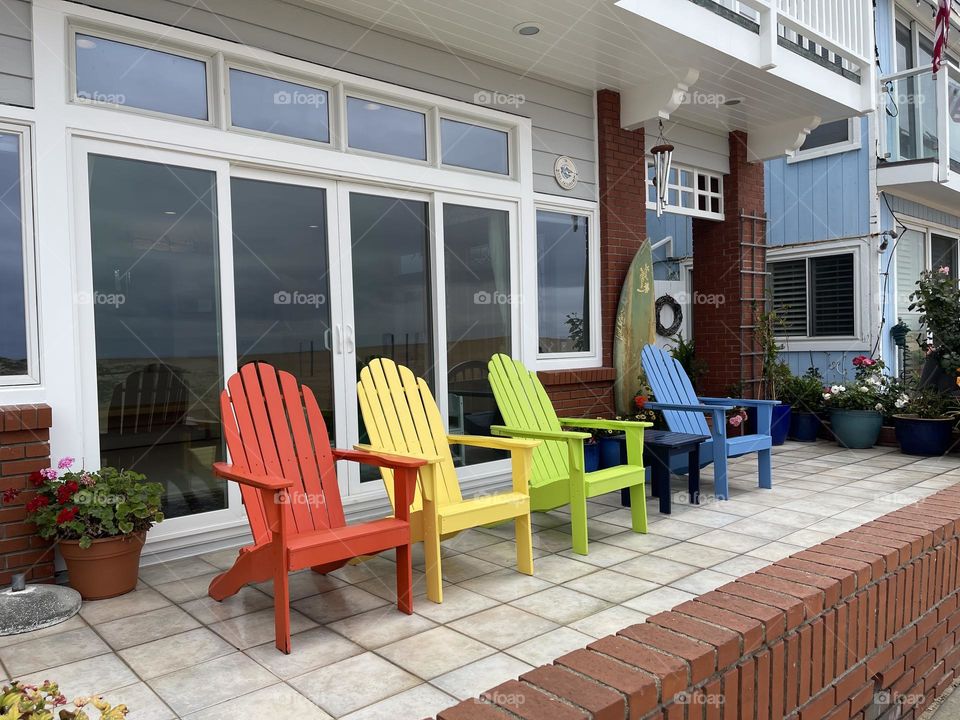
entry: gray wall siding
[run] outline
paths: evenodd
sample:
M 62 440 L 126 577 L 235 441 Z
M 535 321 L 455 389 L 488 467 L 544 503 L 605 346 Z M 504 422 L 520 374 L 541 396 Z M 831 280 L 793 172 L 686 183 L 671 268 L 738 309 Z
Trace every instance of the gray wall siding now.
M 900 215 L 945 226 L 953 229 L 960 230 L 960 216 L 954 215 L 887 193 L 886 197 L 893 211 Z
M 293 0 L 208 0 L 200 5 L 184 0 L 94 0 L 86 4 L 260 48 L 318 64 L 471 103 L 480 92 L 497 93 L 523 100 L 517 104 L 484 105 L 530 117 L 533 125 L 535 189 L 542 192 L 590 200 L 596 199 L 594 93 L 570 89 L 473 59 L 455 57 L 451 53 L 420 42 L 373 30 L 354 22 L 322 14 Z M 569 194 L 560 189 L 553 178 L 554 159 L 563 153 L 575 159 L 582 181 Z
M 31 41 L 31 9 L 28 0 L 0 0 L 0 103 L 32 107 L 33 103 L 33 92 L 32 81 L 33 75 Z

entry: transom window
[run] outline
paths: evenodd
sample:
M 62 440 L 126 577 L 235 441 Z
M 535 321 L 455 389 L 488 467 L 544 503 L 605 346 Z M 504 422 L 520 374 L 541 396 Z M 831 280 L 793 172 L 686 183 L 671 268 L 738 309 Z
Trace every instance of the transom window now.
M 347 97 L 347 122 L 348 144 L 351 148 L 392 155 L 423 161 L 427 161 L 427 144 L 426 117 L 424 113 L 387 104 L 374 100 L 357 97 Z
M 840 338 L 855 336 L 856 322 L 854 307 L 855 296 L 854 253 L 842 253 L 779 261 L 767 263 L 771 279 L 772 305 L 783 323 L 778 330 L 778 335 L 787 337 Z
M 231 126 L 235 127 L 325 143 L 330 140 L 328 105 L 329 94 L 326 90 L 232 68 L 229 70 Z
M 509 141 L 507 132 L 446 118 L 441 118 L 441 151 L 443 164 L 502 174 L 509 174 Z
M 667 212 L 711 219 L 723 220 L 723 179 L 721 175 L 673 162 L 668 179 Z M 647 209 L 656 209 L 655 165 L 652 158 L 648 158 L 646 163 L 647 171 Z

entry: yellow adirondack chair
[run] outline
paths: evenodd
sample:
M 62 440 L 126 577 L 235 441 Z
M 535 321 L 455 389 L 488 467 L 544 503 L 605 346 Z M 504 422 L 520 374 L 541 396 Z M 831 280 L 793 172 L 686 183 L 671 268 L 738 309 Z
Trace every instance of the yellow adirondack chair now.
M 457 435 L 447 435 L 440 412 L 426 382 L 407 368 L 380 357 L 361 370 L 358 386 L 359 403 L 371 445 L 357 445 L 358 449 L 375 449 L 397 456 L 424 460 L 428 463 L 420 468 L 418 485 L 410 514 L 412 542 L 424 541 L 428 599 L 438 603 L 442 602 L 442 583 L 440 541 L 465 529 L 514 519 L 517 550 L 517 567 L 520 572 L 533 575 L 533 564 L 528 481 L 530 476 L 533 449 L 541 443 L 537 440 Z M 510 451 L 512 463 L 512 491 L 463 500 L 450 448 L 453 443 Z M 394 500 L 391 468 L 381 468 L 383 479 L 392 504 Z

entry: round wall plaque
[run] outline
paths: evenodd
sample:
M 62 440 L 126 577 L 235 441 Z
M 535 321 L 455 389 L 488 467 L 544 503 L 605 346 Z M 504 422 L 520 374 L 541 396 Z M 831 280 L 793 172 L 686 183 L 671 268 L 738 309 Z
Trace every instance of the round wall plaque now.
M 578 172 L 574 162 L 569 156 L 558 156 L 555 162 L 554 171 L 556 182 L 565 190 L 570 190 L 574 188 L 578 181 Z

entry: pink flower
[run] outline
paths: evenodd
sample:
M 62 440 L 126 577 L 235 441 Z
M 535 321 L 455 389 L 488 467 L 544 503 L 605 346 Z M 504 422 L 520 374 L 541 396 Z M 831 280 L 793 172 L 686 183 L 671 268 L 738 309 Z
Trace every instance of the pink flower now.
M 742 424 L 743 420 L 741 415 L 738 414 L 733 416 L 729 419 L 729 424 L 734 427 L 738 427 Z
M 938 270 L 939 273 L 945 275 L 949 275 L 950 271 L 950 270 L 949 266 L 941 266 Z
M 57 467 L 62 470 L 70 467 L 74 462 L 74 458 L 69 456 L 65 456 L 58 461 Z
M 52 480 L 57 478 L 57 471 L 52 468 L 46 468 L 39 471 L 42 476 L 48 480 Z

